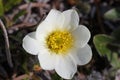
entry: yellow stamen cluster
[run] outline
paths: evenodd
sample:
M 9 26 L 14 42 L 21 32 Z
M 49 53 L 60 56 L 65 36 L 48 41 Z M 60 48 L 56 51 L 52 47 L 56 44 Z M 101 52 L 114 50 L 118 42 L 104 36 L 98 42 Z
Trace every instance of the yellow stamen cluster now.
M 66 52 L 72 47 L 73 43 L 73 38 L 70 32 L 66 31 L 61 31 L 57 30 L 55 31 L 54 31 L 48 35 L 47 39 L 46 40 L 47 46 L 49 49 L 51 51 L 57 54 L 64 53 Z

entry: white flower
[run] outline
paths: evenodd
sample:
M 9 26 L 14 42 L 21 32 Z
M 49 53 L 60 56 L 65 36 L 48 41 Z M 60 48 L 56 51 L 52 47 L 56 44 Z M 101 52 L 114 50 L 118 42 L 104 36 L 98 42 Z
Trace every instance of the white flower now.
M 69 10 L 62 12 L 52 9 L 49 13 L 45 20 L 40 24 L 35 32 L 32 32 L 25 36 L 23 40 L 23 48 L 29 53 L 34 55 L 38 55 L 38 57 L 41 67 L 46 70 L 51 70 L 55 69 L 55 70 L 59 76 L 60 75 L 63 78 L 67 79 L 71 79 L 73 77 L 77 70 L 77 65 L 82 65 L 86 64 L 91 60 L 92 56 L 92 52 L 90 46 L 87 44 L 90 38 L 90 33 L 88 29 L 84 26 L 83 25 L 79 25 L 79 18 L 78 13 L 74 10 Z

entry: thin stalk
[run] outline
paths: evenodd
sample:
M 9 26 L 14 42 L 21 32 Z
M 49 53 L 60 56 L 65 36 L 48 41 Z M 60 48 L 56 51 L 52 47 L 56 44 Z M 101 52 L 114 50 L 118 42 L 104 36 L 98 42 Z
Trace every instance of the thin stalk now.
M 0 18 L 0 23 L 2 31 L 3 31 L 3 35 L 5 40 L 5 47 L 6 55 L 8 63 L 11 68 L 13 67 L 12 58 L 11 60 L 11 55 L 9 47 L 11 47 L 9 45 L 9 41 L 7 31 L 4 24 L 3 23 L 1 19 Z

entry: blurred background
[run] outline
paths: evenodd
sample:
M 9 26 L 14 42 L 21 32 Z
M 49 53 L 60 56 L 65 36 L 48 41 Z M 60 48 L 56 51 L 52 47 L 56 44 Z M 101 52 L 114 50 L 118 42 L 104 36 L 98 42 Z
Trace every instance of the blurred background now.
M 86 65 L 82 66 L 78 66 L 78 70 L 72 80 L 120 80 L 120 0 L 0 0 L 0 80 L 65 80 L 61 78 L 54 72 L 56 71 L 46 71 L 42 70 L 40 66 L 38 61 L 37 56 L 33 56 L 27 53 L 22 47 L 22 40 L 25 35 L 30 32 L 35 31 L 39 23 L 44 20 L 46 16 L 52 8 L 62 11 L 69 9 L 75 9 L 78 11 L 80 20 L 80 24 L 82 24 L 86 26 L 90 31 L 92 36 L 89 42 L 93 52 L 93 57 L 91 61 Z

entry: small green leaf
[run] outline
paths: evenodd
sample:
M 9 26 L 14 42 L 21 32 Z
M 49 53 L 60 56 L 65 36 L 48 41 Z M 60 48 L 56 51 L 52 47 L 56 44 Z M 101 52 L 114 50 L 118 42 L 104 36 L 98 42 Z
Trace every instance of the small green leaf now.
M 59 77 L 57 73 L 55 73 L 51 75 L 52 80 L 63 80 L 60 76 Z
M 79 0 L 78 0 L 77 5 L 78 6 L 76 6 L 79 11 L 83 13 L 88 14 L 89 13 L 91 9 L 90 4 L 86 3 L 87 2 L 83 2 Z
M 27 62 L 25 61 L 22 66 L 23 70 L 24 68 L 25 73 L 29 74 L 29 71 L 27 67 Z
M 111 9 L 104 14 L 104 18 L 111 20 L 115 20 L 120 19 L 120 9 L 118 8 L 114 8 L 112 9 Z
M 0 0 L 0 17 L 4 15 L 4 9 L 2 0 Z
M 94 36 L 94 37 L 93 41 L 95 46 L 97 50 L 101 56 L 107 56 L 108 60 L 110 60 L 111 56 L 111 52 L 112 54 L 111 50 L 106 46 L 112 41 L 114 40 L 109 36 L 102 34 L 101 34 Z
M 120 68 L 120 61 L 118 57 L 118 54 L 116 53 L 114 53 L 112 54 L 111 65 L 116 69 Z

